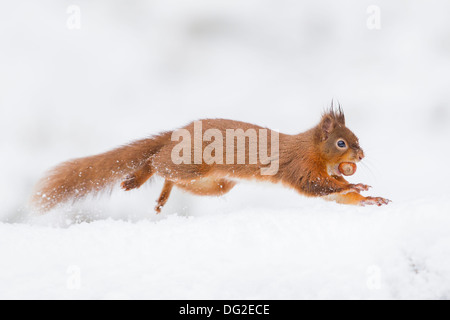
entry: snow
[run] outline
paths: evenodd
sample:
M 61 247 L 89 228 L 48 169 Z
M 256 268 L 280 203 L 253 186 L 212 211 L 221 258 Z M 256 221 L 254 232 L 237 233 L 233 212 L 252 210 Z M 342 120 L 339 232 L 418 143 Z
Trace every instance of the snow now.
M 199 216 L 186 216 L 171 214 L 157 222 L 151 218 L 134 222 L 107 220 L 72 225 L 67 228 L 34 225 L 0 224 L 1 241 L 8 240 L 8 245 L 1 245 L 1 298 L 14 298 L 173 299 L 230 299 L 241 298 L 252 299 L 359 298 L 370 299 L 449 298 L 450 256 L 448 225 L 450 218 L 433 209 L 437 206 L 448 207 L 445 199 L 433 199 L 428 202 L 415 201 L 407 205 L 393 205 L 387 210 L 361 208 L 349 209 L 333 204 L 306 204 L 278 209 L 255 205 L 251 208 L 236 209 L 230 212 L 220 212 L 212 207 L 207 214 Z M 67 284 L 73 275 L 69 272 L 75 266 L 80 273 L 80 288 L 74 289 Z
M 135 1 L 133 6 L 112 0 L 81 4 L 81 30 L 66 29 L 67 6 L 59 1 L 46 0 L 45 5 L 29 1 L 25 11 L 18 2 L 0 4 L 0 53 L 0 173 L 0 298 L 113 299 L 296 299 L 300 298 L 387 299 L 450 299 L 450 191 L 448 167 L 450 130 L 450 41 L 450 23 L 446 16 L 450 5 L 445 1 L 380 2 L 382 30 L 367 30 L 366 23 L 368 3 L 354 0 L 342 4 L 331 1 L 298 2 L 284 1 L 216 1 Z M 223 198 L 196 197 L 175 190 L 161 216 L 152 212 L 163 183 L 158 177 L 137 191 L 125 192 L 118 190 L 38 216 L 26 207 L 33 186 L 45 170 L 67 159 L 98 153 L 139 138 L 178 127 L 198 118 L 228 118 L 254 123 L 292 134 L 312 127 L 334 96 L 345 108 L 348 126 L 358 135 L 367 157 L 350 181 L 374 186 L 367 194 L 389 198 L 394 202 L 385 207 L 351 207 L 303 197 L 279 185 L 242 183 Z

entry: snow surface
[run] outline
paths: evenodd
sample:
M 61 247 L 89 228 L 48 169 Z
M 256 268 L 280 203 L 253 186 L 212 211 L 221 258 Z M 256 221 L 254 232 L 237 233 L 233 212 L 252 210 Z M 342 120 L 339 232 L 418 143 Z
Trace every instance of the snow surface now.
M 81 4 L 81 30 L 67 30 L 67 4 L 54 0 L 1 3 L 0 8 L 0 136 L 1 155 L 0 160 L 0 298 L 187 299 L 279 299 L 318 298 L 369 299 L 450 299 L 450 190 L 448 169 L 450 130 L 450 26 L 448 1 L 377 1 L 382 13 L 382 30 L 371 31 L 366 28 L 367 8 L 373 1 L 256 1 L 157 0 L 128 2 L 105 0 Z M 41 216 L 27 210 L 27 202 L 34 184 L 47 168 L 67 159 L 99 153 L 131 140 L 179 127 L 197 118 L 218 117 L 247 121 L 293 134 L 313 126 L 332 98 L 339 99 L 346 111 L 348 125 L 359 137 L 367 158 L 350 180 L 375 186 L 368 194 L 390 198 L 395 202 L 386 207 L 351 207 L 306 198 L 278 185 L 243 183 L 223 198 L 195 197 L 176 190 L 160 216 L 152 212 L 163 182 L 158 177 L 136 192 L 125 193 L 119 190 Z

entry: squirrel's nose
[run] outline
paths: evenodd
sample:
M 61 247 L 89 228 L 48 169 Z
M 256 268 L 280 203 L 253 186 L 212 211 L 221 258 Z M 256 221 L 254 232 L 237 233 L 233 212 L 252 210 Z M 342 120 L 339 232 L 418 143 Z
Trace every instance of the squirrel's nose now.
M 358 157 L 360 161 L 364 159 L 365 156 L 363 150 L 359 150 L 358 153 Z

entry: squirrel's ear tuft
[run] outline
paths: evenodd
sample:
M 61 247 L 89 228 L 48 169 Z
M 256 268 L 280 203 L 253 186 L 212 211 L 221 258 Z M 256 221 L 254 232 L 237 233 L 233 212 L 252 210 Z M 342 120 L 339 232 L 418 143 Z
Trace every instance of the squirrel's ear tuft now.
M 342 125 L 345 126 L 345 117 L 343 109 L 342 109 L 340 104 L 339 103 L 338 109 L 334 111 L 333 109 L 332 111 L 337 122 Z
M 337 109 L 334 105 L 334 100 L 333 102 L 332 100 L 330 109 L 324 114 L 324 117 L 328 115 L 339 125 L 341 125 L 345 126 L 345 117 L 344 112 L 340 104 L 339 103 Z

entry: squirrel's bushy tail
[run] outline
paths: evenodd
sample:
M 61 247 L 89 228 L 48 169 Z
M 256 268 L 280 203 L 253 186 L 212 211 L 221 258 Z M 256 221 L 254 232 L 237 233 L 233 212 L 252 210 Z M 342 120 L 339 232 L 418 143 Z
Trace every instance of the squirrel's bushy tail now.
M 113 184 L 139 168 L 167 142 L 170 138 L 170 132 L 147 139 L 140 140 L 127 145 L 99 155 L 72 160 L 61 164 L 53 169 L 43 178 L 37 184 L 31 200 L 32 206 L 42 212 L 48 211 L 59 204 L 80 199 L 90 194 L 95 194 L 108 188 L 112 188 Z

